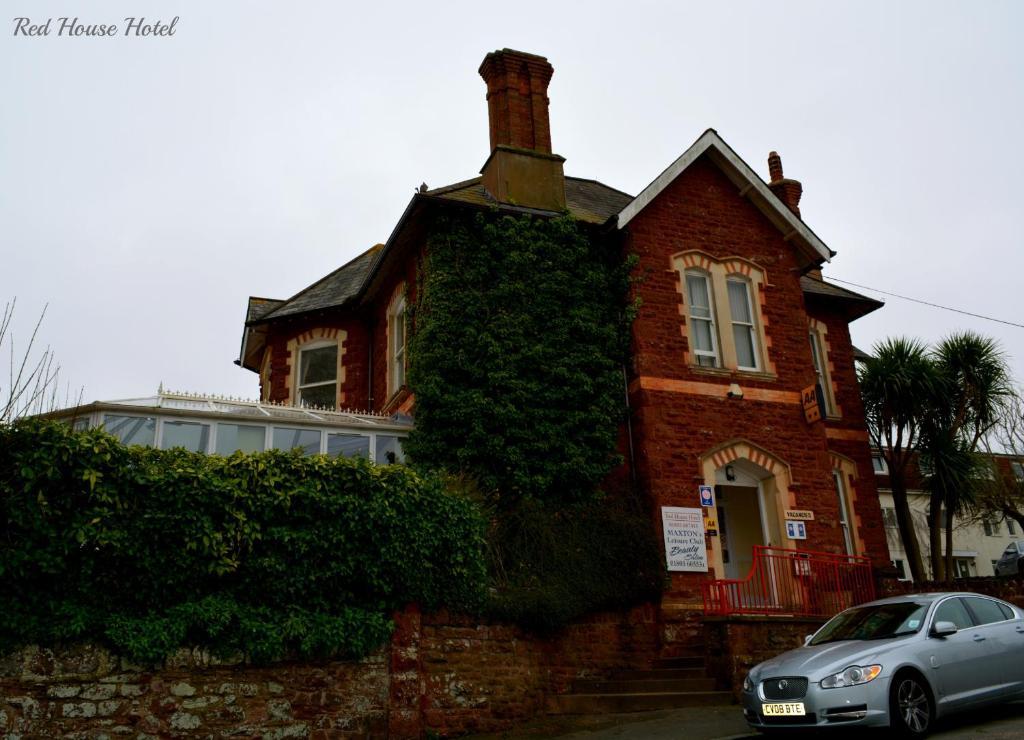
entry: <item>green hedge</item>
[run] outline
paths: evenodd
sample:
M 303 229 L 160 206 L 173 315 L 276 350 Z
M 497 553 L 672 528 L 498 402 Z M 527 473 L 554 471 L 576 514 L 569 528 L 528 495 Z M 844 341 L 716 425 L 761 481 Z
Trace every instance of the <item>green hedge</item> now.
M 479 608 L 485 591 L 484 520 L 473 502 L 448 493 L 439 477 L 421 475 L 403 466 L 376 466 L 365 461 L 269 452 L 228 457 L 124 446 L 101 430 L 77 433 L 60 423 L 31 421 L 0 428 L 0 627 L 0 647 L 96 638 L 137 659 L 157 660 L 178 646 L 202 644 L 223 655 L 240 651 L 261 662 L 294 653 L 300 656 L 362 656 L 386 641 L 392 628 L 390 613 L 408 603 L 465 610 Z

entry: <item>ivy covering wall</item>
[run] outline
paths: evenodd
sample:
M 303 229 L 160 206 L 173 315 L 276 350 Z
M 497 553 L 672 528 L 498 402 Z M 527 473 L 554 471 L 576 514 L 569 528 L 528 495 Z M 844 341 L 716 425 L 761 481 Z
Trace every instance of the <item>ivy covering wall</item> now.
M 483 520 L 475 504 L 447 492 L 441 480 L 401 466 L 377 466 L 361 460 L 269 452 L 226 457 L 124 446 L 100 429 L 77 434 L 60 423 L 31 421 L 0 429 L 0 649 L 33 642 L 45 644 L 83 639 L 98 640 L 135 659 L 158 660 L 177 647 L 201 645 L 223 654 L 243 653 L 261 662 L 285 656 L 361 656 L 384 643 L 391 632 L 390 612 L 414 601 L 429 609 L 474 610 L 481 604 L 486 581 Z
M 591 499 L 610 470 L 621 460 L 617 452 L 618 430 L 625 415 L 623 366 L 627 358 L 631 309 L 626 303 L 630 266 L 614 248 L 585 234 L 574 219 L 477 215 L 439 219 L 431 231 L 410 343 L 409 383 L 416 396 L 416 428 L 406 442 L 406 453 L 422 464 L 472 476 L 487 495 L 510 505 L 525 498 L 559 504 Z
M 618 447 L 626 415 L 623 367 L 628 360 L 629 332 L 635 308 L 628 300 L 632 260 L 624 258 L 615 243 L 586 231 L 573 219 L 502 215 L 495 212 L 438 219 L 431 230 L 414 312 L 409 355 L 409 384 L 415 395 L 416 426 L 404 448 L 418 466 L 443 470 L 470 482 L 490 517 L 488 548 L 491 583 L 490 614 L 540 631 L 554 631 L 588 612 L 632 605 L 658 597 L 664 582 L 664 566 L 651 521 L 635 492 L 607 495 L 602 489 L 610 473 L 622 460 Z

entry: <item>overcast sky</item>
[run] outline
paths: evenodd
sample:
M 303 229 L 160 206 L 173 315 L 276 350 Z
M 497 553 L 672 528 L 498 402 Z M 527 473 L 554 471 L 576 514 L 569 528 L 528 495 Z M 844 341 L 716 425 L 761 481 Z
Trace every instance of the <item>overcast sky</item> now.
M 475 176 L 489 153 L 484 84 L 476 70 L 486 52 L 505 46 L 545 55 L 556 68 L 550 91 L 553 150 L 566 157 L 566 174 L 597 179 L 635 195 L 710 126 L 765 178 L 768 151 L 780 151 L 787 175 L 803 181 L 802 217 L 837 254 L 826 275 L 1022 324 L 1024 117 L 1024 2 L 855 2 L 405 3 L 2 0 L 0 53 L 0 304 L 17 295 L 19 340 L 48 302 L 42 336 L 61 360 L 64 375 L 91 400 L 150 395 L 158 387 L 256 397 L 257 376 L 236 367 L 247 295 L 287 298 L 388 235 L 418 184 L 437 186 Z M 998 338 L 1024 380 L 1024 330 L 890 299 L 885 308 L 852 324 L 854 342 L 865 349 L 886 335 L 904 333 L 930 341 L 967 327 Z M 178 15 L 174 36 L 164 38 L 57 38 L 60 16 L 120 26 L 140 15 L 167 23 Z M 16 16 L 54 20 L 50 37 L 14 37 Z

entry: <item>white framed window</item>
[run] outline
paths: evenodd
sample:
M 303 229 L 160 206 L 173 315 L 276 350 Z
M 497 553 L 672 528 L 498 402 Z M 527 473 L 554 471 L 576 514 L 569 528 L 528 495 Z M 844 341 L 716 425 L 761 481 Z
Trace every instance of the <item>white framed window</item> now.
M 1010 465 L 1014 476 L 1017 481 L 1024 481 L 1024 463 L 1017 461 L 1012 461 Z
M 1015 521 L 1007 516 L 1004 520 L 1006 522 L 1008 534 L 1011 536 L 1016 536 L 1016 528 Z
M 874 455 L 872 458 L 872 464 L 875 475 L 888 475 L 888 470 L 885 459 L 880 455 Z
M 833 470 L 833 477 L 838 501 L 839 523 L 842 531 L 847 555 L 856 555 L 850 524 L 850 515 L 848 509 L 847 497 L 842 472 L 838 470 Z
M 166 419 L 161 421 L 160 449 L 183 448 L 192 452 L 208 452 L 211 426 L 207 423 Z
M 106 431 L 114 435 L 125 445 L 133 445 L 154 446 L 156 441 L 156 417 L 143 417 L 112 414 L 105 414 L 103 424 Z
M 898 576 L 898 580 L 905 581 L 903 580 L 908 580 L 908 576 L 906 574 L 905 562 L 901 559 L 895 559 L 891 561 L 893 565 L 896 568 Z
M 337 342 L 315 342 L 301 348 L 299 352 L 299 374 L 296 386 L 298 405 L 308 407 L 317 407 L 334 410 L 337 406 L 338 348 Z
M 704 367 L 720 367 L 720 359 L 714 313 L 714 303 L 711 282 L 706 274 L 694 271 L 687 271 L 685 275 L 686 295 L 689 317 L 691 350 L 697 364 Z
M 896 529 L 898 525 L 896 518 L 895 509 L 892 507 L 882 507 L 882 513 L 883 525 L 888 528 Z
M 821 337 L 818 331 L 813 328 L 809 331 L 809 338 L 813 364 L 816 376 L 815 392 L 820 409 L 826 415 L 834 414 L 834 407 L 832 403 L 827 370 L 826 358 Z
M 959 579 L 968 578 L 973 575 L 973 558 L 954 558 L 954 577 Z
M 987 518 L 983 520 L 983 528 L 986 536 L 997 536 L 1001 534 L 1000 529 L 1000 525 L 998 521 L 991 520 Z
M 737 278 L 728 278 L 726 282 L 727 288 L 734 346 L 737 360 L 737 369 L 751 371 L 760 370 L 759 352 L 749 285 L 748 281 Z
M 387 326 L 388 346 L 387 350 L 388 370 L 388 393 L 389 397 L 399 391 L 406 384 L 407 352 L 407 310 L 404 285 L 399 287 L 389 307 L 387 317 Z

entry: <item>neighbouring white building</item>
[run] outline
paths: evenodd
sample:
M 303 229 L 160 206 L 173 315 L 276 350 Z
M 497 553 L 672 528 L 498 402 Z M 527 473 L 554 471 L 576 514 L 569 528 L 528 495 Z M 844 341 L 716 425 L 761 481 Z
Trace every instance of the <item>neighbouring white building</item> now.
M 1024 534 L 1016 522 L 1010 518 L 987 520 L 973 516 L 964 518 L 953 517 L 953 546 L 955 577 L 995 576 L 995 564 L 1013 541 L 1024 540 Z M 873 461 L 889 552 L 895 566 L 903 579 L 912 579 L 898 528 L 887 468 L 883 457 L 875 455 Z M 908 497 L 926 572 L 932 577 L 930 562 L 930 546 L 928 540 L 928 526 L 929 494 L 920 488 L 912 488 L 919 476 L 913 473 L 908 477 Z M 996 465 L 997 472 L 1004 467 L 1018 482 L 1024 482 L 1024 462 L 1015 458 L 998 456 L 1006 465 Z

